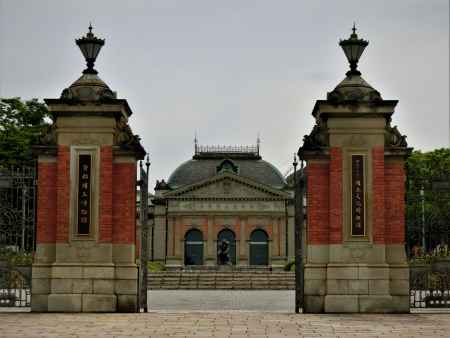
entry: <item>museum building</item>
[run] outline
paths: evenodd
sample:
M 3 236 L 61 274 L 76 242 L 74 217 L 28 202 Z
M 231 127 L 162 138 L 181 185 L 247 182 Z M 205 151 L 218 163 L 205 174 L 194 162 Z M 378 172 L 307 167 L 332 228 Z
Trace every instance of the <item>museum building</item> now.
M 156 181 L 154 203 L 154 227 L 150 242 L 150 248 L 153 260 L 165 264 L 167 268 L 212 268 L 220 266 L 281 268 L 294 259 L 294 217 L 293 194 L 282 174 L 271 164 L 261 158 L 259 143 L 255 146 L 201 146 L 195 141 L 195 154 L 191 159 L 179 165 L 167 180 Z

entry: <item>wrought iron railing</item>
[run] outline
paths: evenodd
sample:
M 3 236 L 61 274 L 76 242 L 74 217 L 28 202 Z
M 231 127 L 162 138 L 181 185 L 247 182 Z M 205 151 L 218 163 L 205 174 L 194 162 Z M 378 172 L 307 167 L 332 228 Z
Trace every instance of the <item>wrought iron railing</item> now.
M 450 308 L 450 260 L 445 258 L 441 260 L 439 259 L 431 263 L 417 264 L 412 264 L 410 267 L 410 304 L 411 308 Z
M 259 148 L 257 145 L 243 146 L 233 146 L 211 145 L 213 146 L 196 145 L 195 150 L 195 154 L 214 153 L 222 153 L 226 154 L 241 153 L 259 155 Z
M 0 307 L 11 306 L 30 306 L 31 294 L 31 262 L 32 254 L 35 250 L 35 224 L 36 202 L 36 176 L 34 167 L 12 167 L 6 169 L 0 167 Z

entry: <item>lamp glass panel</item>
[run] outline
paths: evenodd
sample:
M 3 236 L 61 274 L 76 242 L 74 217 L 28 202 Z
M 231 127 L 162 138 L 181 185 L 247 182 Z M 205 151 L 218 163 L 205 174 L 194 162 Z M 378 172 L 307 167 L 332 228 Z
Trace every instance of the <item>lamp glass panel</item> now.
M 100 51 L 101 47 L 101 45 L 99 44 L 94 44 L 93 47 L 93 52 L 92 56 L 93 58 L 97 58 L 98 55 Z
M 88 57 L 88 53 L 86 44 L 79 44 L 79 47 L 84 57 L 86 58 Z
M 357 44 L 351 46 L 351 60 L 354 61 L 358 61 L 359 57 L 358 55 L 359 45 L 355 45 Z
M 362 45 L 358 45 L 356 57 L 357 57 L 357 60 L 359 60 L 365 48 L 366 47 Z
M 93 53 L 94 45 L 93 43 L 89 43 L 88 46 L 88 56 L 89 58 L 93 58 Z

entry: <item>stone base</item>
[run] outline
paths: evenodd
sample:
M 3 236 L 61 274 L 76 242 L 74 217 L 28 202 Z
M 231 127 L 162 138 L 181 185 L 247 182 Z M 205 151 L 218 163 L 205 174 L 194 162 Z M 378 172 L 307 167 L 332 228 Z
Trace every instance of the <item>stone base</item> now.
M 137 267 L 133 264 L 94 264 L 90 263 L 80 264 L 57 263 L 50 265 L 33 265 L 31 310 L 33 312 L 137 312 Z
M 303 311 L 305 313 L 410 313 L 410 303 L 409 296 L 401 296 L 379 295 L 372 296 L 366 295 L 338 295 L 316 296 L 309 296 L 305 295 Z
M 409 287 L 409 267 L 405 264 L 358 264 L 352 263 L 350 264 L 306 264 L 305 270 L 304 293 L 305 291 L 304 308 L 304 313 L 406 313 L 410 312 Z

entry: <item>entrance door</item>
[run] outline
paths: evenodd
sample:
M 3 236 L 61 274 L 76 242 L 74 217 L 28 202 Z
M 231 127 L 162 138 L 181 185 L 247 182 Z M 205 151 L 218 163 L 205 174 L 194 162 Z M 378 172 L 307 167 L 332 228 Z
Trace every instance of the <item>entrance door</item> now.
M 203 265 L 203 236 L 201 231 L 196 229 L 191 229 L 193 230 L 188 231 L 185 237 L 185 248 L 184 265 Z
M 218 234 L 217 249 L 217 255 L 218 255 L 217 259 L 218 265 L 236 265 L 236 242 L 235 235 L 233 231 L 229 229 L 224 229 Z
M 260 229 L 258 229 L 253 231 L 250 237 L 250 265 L 268 265 L 268 237 L 265 231 Z

